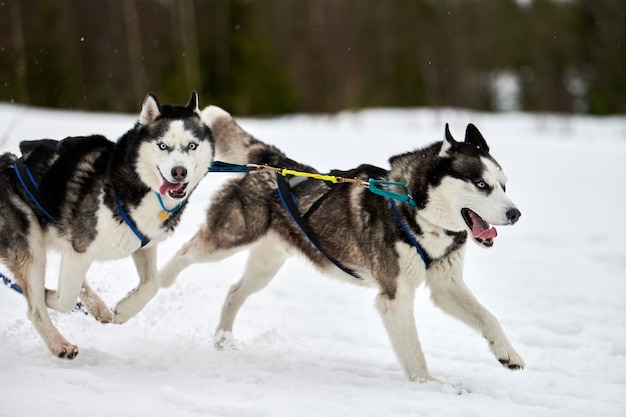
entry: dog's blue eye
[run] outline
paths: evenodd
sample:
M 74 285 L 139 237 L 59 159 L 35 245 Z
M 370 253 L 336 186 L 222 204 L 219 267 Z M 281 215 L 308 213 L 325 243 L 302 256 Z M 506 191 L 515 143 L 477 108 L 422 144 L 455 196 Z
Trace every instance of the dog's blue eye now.
M 197 145 L 198 146 L 196 143 L 191 143 L 188 145 L 188 149 L 193 150 L 197 149 Z
M 164 151 L 168 149 L 168 146 L 164 143 L 162 142 L 158 144 L 159 149 Z
M 482 189 L 486 188 L 487 186 L 486 182 L 484 181 L 480 181 L 476 183 L 477 188 Z

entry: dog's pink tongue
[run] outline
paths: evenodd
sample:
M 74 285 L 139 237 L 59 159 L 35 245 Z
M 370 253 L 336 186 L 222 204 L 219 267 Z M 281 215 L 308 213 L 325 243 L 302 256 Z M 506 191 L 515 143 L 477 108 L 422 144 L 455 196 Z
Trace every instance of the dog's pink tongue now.
M 485 240 L 492 239 L 497 237 L 497 230 L 493 227 L 492 227 L 478 215 L 474 212 L 470 211 L 470 215 L 472 219 L 473 223 L 472 228 L 472 234 L 474 238 Z
M 488 229 L 480 231 L 481 230 L 477 230 L 476 231 L 477 227 L 474 227 L 473 233 L 475 237 L 483 240 L 492 239 L 496 237 L 497 237 L 497 231 L 495 227 L 492 227 Z
M 183 187 L 183 183 L 177 183 L 175 184 L 170 182 L 166 180 L 164 180 L 163 184 L 160 186 L 159 191 L 160 194 L 163 195 L 170 191 L 176 191 Z

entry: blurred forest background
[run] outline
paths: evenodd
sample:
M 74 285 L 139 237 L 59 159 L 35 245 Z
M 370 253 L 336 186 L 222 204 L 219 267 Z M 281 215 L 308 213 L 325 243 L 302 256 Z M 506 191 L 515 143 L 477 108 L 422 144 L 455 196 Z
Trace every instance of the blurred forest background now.
M 369 107 L 448 106 L 491 111 L 519 110 L 523 111 L 601 114 L 626 114 L 626 0 L 167 0 L 0 0 L 0 101 L 59 108 L 136 113 L 148 91 L 154 91 L 162 102 L 185 103 L 194 88 L 201 94 L 201 104 L 217 104 L 238 115 L 267 115 L 297 112 L 332 112 Z

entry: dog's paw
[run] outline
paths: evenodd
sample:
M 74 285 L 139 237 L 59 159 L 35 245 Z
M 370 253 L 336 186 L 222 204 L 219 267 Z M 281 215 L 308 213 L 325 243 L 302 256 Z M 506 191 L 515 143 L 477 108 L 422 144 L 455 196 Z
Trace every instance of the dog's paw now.
M 52 337 L 52 339 L 47 341 L 48 346 L 53 355 L 57 356 L 58 358 L 72 360 L 78 355 L 79 351 L 77 346 L 70 343 L 66 339 L 59 335 L 55 336 L 57 337 Z
M 510 351 L 498 354 L 496 356 L 499 361 L 503 367 L 513 371 L 522 369 L 525 367 L 525 363 L 521 357 L 515 350 L 511 349 Z
M 504 342 L 498 343 L 492 340 L 489 343 L 491 349 L 497 359 L 503 367 L 514 371 L 523 369 L 525 367 L 525 363 L 521 357 L 506 340 Z
M 118 302 L 113 311 L 113 323 L 117 324 L 121 324 L 125 323 L 140 312 L 145 306 L 156 294 L 158 290 L 158 286 L 156 285 L 141 285 L 129 293 L 129 294 Z M 156 284 L 156 282 L 151 283 Z
M 215 334 L 214 339 L 214 345 L 216 349 L 221 351 L 228 350 L 237 350 L 237 348 L 232 332 L 227 332 L 220 330 Z
M 507 358 L 498 358 L 498 361 L 501 363 L 503 367 L 513 371 L 522 370 L 525 366 L 523 359 L 515 352 Z
M 123 324 L 127 322 L 132 316 L 128 314 L 123 311 L 118 310 L 118 307 L 116 307 L 112 314 L 113 315 L 111 323 L 116 324 Z
M 98 322 L 105 324 L 112 323 L 114 318 L 114 313 L 108 307 L 105 303 L 99 300 L 99 302 L 92 302 L 92 300 L 87 301 L 86 299 L 83 299 L 90 315 L 94 317 Z
M 79 354 L 78 347 L 74 345 L 72 345 L 67 348 L 63 348 L 59 353 L 57 356 L 60 358 L 65 359 L 72 360 Z
M 114 309 L 112 313 L 113 317 L 112 319 L 112 323 L 117 324 L 124 324 L 134 316 L 134 309 L 130 308 L 131 304 L 128 302 L 128 298 L 125 298 L 118 303 Z
M 93 312 L 90 308 L 89 312 L 95 319 L 101 323 L 106 324 L 113 323 L 114 319 L 114 313 L 109 308 L 105 306 L 107 308 L 99 309 L 93 309 Z
M 412 379 L 422 384 L 427 384 L 432 383 L 437 385 L 440 386 L 446 385 L 447 384 L 443 381 L 439 379 L 432 376 L 432 375 L 429 374 L 425 376 L 420 376 L 414 379 Z
M 113 322 L 113 313 L 102 299 L 85 283 L 81 289 L 80 298 L 90 315 L 94 317 L 98 321 L 105 324 Z

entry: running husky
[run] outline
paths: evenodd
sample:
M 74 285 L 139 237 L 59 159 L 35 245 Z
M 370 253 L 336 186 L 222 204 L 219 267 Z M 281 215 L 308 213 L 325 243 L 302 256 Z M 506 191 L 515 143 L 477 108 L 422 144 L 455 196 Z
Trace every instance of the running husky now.
M 491 247 L 497 234 L 492 225 L 512 225 L 520 218 L 520 212 L 505 194 L 505 176 L 497 162 L 490 156 L 488 146 L 478 129 L 469 124 L 464 142 L 455 142 L 446 124 L 445 140 L 416 151 L 392 157 L 390 171 L 365 164 L 350 171 L 335 171 L 330 174 L 347 178 L 390 180 L 407 184 L 408 195 L 402 193 L 402 187 L 391 185 L 391 191 L 406 198 L 407 203 L 396 202 L 351 184 L 331 184 L 317 180 L 293 181 L 288 191 L 279 176 L 271 172 L 245 175 L 228 181 L 214 198 L 201 228 L 158 273 L 162 287 L 171 286 L 179 273 L 192 263 L 218 261 L 247 248 L 250 253 L 242 278 L 231 287 L 224 303 L 216 335 L 217 348 L 223 346 L 239 309 L 248 297 L 268 284 L 288 257 L 296 253 L 302 254 L 320 270 L 343 280 L 377 289 L 376 306 L 382 318 L 392 345 L 408 379 L 423 382 L 435 380 L 429 373 L 419 340 L 413 315 L 414 292 L 424 282 L 429 286 L 434 303 L 448 313 L 481 332 L 498 361 L 507 369 L 518 370 L 524 368 L 524 363 L 507 338 L 496 318 L 477 301 L 462 279 L 465 244 L 468 237 L 480 246 Z M 240 164 L 252 163 L 316 173 L 311 167 L 292 161 L 275 147 L 259 141 L 240 128 L 228 113 L 211 105 L 203 111 L 203 118 L 212 129 L 216 143 L 216 158 Z M 289 201 L 292 196 L 297 202 L 296 213 L 289 212 L 280 200 Z
M 12 272 L 27 299 L 28 316 L 51 352 L 61 358 L 73 359 L 78 353 L 78 348 L 63 337 L 51 321 L 46 307 L 63 312 L 71 311 L 79 295 L 91 314 L 102 322 L 124 323 L 139 312 L 158 291 L 156 256 L 158 243 L 172 233 L 179 220 L 189 195 L 205 175 L 213 159 L 213 139 L 209 128 L 202 120 L 195 91 L 186 106 L 159 105 L 153 93 L 146 96 L 137 124 L 115 143 L 102 136 L 70 137 L 60 141 L 47 139 L 21 142 L 22 158 L 7 152 L 0 156 L 0 181 L 2 188 L 0 202 L 0 258 Z M 93 261 L 123 258 L 132 256 L 139 275 L 139 286 L 119 302 L 112 312 L 85 281 L 87 270 Z M 46 254 L 49 249 L 59 250 L 62 256 L 57 291 L 44 289 Z

